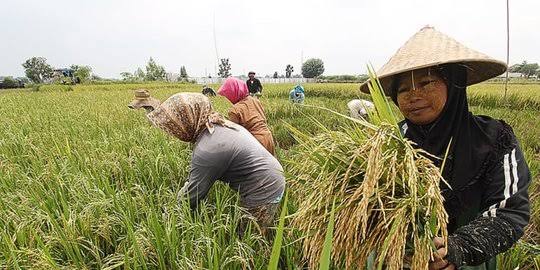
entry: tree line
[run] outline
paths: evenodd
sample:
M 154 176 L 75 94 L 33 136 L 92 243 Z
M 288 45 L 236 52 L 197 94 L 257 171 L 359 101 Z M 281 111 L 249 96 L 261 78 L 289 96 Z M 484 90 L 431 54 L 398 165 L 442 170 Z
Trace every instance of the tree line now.
M 318 58 L 311 58 L 302 63 L 301 69 L 301 77 L 307 78 L 317 78 L 324 81 L 363 81 L 366 75 L 348 75 L 322 76 L 325 70 L 323 61 Z M 123 81 L 163 81 L 170 80 L 167 76 L 164 66 L 160 65 L 150 56 L 144 70 L 140 67 L 133 72 L 121 72 L 120 75 Z M 54 68 L 47 63 L 47 59 L 43 57 L 31 57 L 25 61 L 22 65 L 25 70 L 25 74 L 29 81 L 38 84 L 53 80 L 54 74 Z M 522 63 L 513 65 L 509 67 L 509 71 L 519 73 L 525 78 L 535 77 L 540 78 L 540 68 L 538 63 L 530 63 L 523 61 Z M 75 79 L 79 82 L 83 82 L 92 79 L 100 79 L 97 76 L 92 74 L 92 67 L 85 65 L 71 65 L 69 69 Z M 231 77 L 231 62 L 229 58 L 221 58 L 218 63 L 219 69 L 217 75 L 222 78 Z M 284 69 L 284 73 L 280 75 L 277 70 L 273 73 L 272 78 L 283 78 L 300 77 L 299 75 L 293 75 L 294 68 L 291 64 L 287 64 Z M 189 77 L 185 66 L 181 66 L 177 81 L 188 81 Z M 15 85 L 17 81 L 10 77 L 5 77 L 4 81 L 11 82 Z
M 509 67 L 509 71 L 511 72 L 520 73 L 523 77 L 528 78 L 535 76 L 535 77 L 540 78 L 540 67 L 538 63 L 529 63 L 526 61 L 521 62 L 523 63 L 513 65 Z
M 22 65 L 25 70 L 25 74 L 28 79 L 32 82 L 37 84 L 42 83 L 54 79 L 54 68 L 47 63 L 47 59 L 43 57 L 33 57 L 26 60 Z M 92 67 L 85 65 L 76 65 L 74 64 L 68 69 L 70 77 L 74 78 L 79 82 L 83 82 L 89 80 L 91 77 Z M 65 77 L 65 74 L 61 75 Z

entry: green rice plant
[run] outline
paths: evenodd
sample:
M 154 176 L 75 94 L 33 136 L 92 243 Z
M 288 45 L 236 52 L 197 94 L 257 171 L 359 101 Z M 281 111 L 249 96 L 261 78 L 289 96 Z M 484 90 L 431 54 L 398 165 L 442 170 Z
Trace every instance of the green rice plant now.
M 321 257 L 319 261 L 319 270 L 325 270 L 330 269 L 331 258 L 332 246 L 332 242 L 334 229 L 335 219 L 335 200 L 332 204 L 332 207 L 330 215 L 328 224 L 326 229 L 326 233 L 323 247 Z
M 0 214 L 0 269 L 205 269 L 263 269 L 268 267 L 272 245 L 255 230 L 248 229 L 242 239 L 237 236 L 236 227 L 245 214 L 238 206 L 238 196 L 224 185 L 218 184 L 213 187 L 208 197 L 194 213 L 185 202 L 177 199 L 177 194 L 188 174 L 191 151 L 187 145 L 170 138 L 148 124 L 143 112 L 132 112 L 125 107 L 132 98 L 134 89 L 145 88 L 162 100 L 175 93 L 183 91 L 200 92 L 200 84 L 156 83 L 107 83 L 75 85 L 72 92 L 59 85 L 43 85 L 37 92 L 30 89 L 0 90 Z M 303 180 L 287 169 L 293 161 L 302 163 L 306 157 L 294 154 L 306 147 L 298 142 L 286 123 L 303 132 L 307 139 L 329 131 L 345 132 L 344 139 L 351 140 L 346 134 L 355 134 L 354 142 L 377 132 L 338 114 L 321 112 L 321 106 L 342 114 L 348 114 L 347 103 L 352 98 L 370 98 L 358 92 L 358 84 L 305 84 L 308 107 L 292 106 L 287 97 L 292 84 L 266 84 L 261 100 L 277 144 L 279 161 L 291 160 L 285 170 L 289 184 Z M 513 127 L 523 149 L 533 177 L 530 189 L 531 207 L 531 223 L 522 242 L 531 251 L 538 247 L 540 222 L 539 178 L 540 166 L 540 115 L 534 101 L 539 100 L 540 85 L 510 85 L 510 94 L 519 95 L 516 99 L 509 98 L 510 106 L 502 104 L 501 85 L 480 84 L 469 89 L 472 112 L 503 119 Z M 296 229 L 289 215 L 285 220 L 279 267 L 287 269 L 306 269 L 302 244 L 308 233 Z M 286 211 L 293 216 L 302 205 L 297 202 L 309 199 L 290 193 Z M 321 227 L 321 244 L 326 239 L 333 199 L 329 199 L 324 212 L 325 222 Z M 343 221 L 338 226 L 337 222 L 344 209 L 342 201 L 336 200 L 333 245 L 339 229 L 346 225 Z M 525 249 L 521 243 L 500 257 L 505 260 L 520 259 Z M 215 108 L 225 115 L 232 104 L 221 97 L 210 98 Z M 538 269 L 538 260 L 533 256 L 526 256 L 517 263 L 524 269 Z M 335 249 L 332 253 L 331 264 L 340 268 L 345 265 L 345 258 L 335 259 Z M 336 152 L 343 160 L 341 167 L 352 154 L 345 156 L 341 150 Z M 351 170 L 349 178 L 362 179 Z M 315 257 L 315 268 L 319 264 L 322 257 Z M 353 145 L 344 147 L 354 153 Z M 349 126 L 363 131 L 347 130 Z M 371 257 L 376 262 L 374 251 Z
M 282 247 L 283 239 L 284 232 L 285 220 L 287 213 L 288 193 L 286 193 L 284 198 L 283 207 L 280 215 L 279 222 L 276 232 L 273 245 L 269 263 L 267 270 L 274 270 L 278 269 L 278 265 Z
M 397 121 L 381 89 L 378 80 L 371 74 L 370 91 L 376 107 L 374 115 L 375 124 L 352 119 L 349 125 L 338 131 L 329 130 L 319 123 L 320 127 L 324 131 L 313 137 L 289 126 L 300 144 L 287 167 L 290 173 L 297 177 L 291 181 L 291 189 L 299 209 L 294 216 L 293 225 L 305 233 L 303 244 L 304 254 L 310 268 L 315 268 L 321 256 L 324 246 L 326 229 L 330 220 L 332 204 L 335 200 L 335 228 L 333 238 L 332 260 L 336 268 L 356 269 L 364 267 L 370 254 L 375 251 L 377 269 L 402 269 L 405 256 L 411 256 L 411 269 L 427 269 L 434 249 L 432 239 L 436 236 L 447 237 L 446 225 L 448 217 L 444 209 L 439 183 L 444 181 L 438 168 L 433 165 L 426 152 L 414 148 L 411 143 L 402 137 L 397 126 Z M 406 249 L 409 245 L 415 249 Z
M 511 250 L 498 257 L 497 266 L 501 269 L 512 269 L 529 270 L 533 270 L 540 269 L 540 246 L 528 243 L 529 242 L 519 241 Z

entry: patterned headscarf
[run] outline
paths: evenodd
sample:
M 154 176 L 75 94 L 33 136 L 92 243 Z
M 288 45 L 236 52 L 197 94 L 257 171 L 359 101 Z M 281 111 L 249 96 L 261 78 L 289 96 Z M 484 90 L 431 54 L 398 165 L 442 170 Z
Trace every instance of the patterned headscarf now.
M 212 134 L 214 130 L 214 124 L 230 127 L 233 126 L 218 113 L 213 110 L 209 99 L 205 95 L 197 93 L 179 93 L 170 97 L 151 113 L 147 114 L 148 118 L 153 125 L 161 129 L 167 133 L 183 141 L 194 143 L 202 132 L 206 129 Z
M 235 104 L 241 100 L 248 96 L 249 92 L 246 82 L 233 77 L 228 77 L 225 81 L 223 85 L 218 89 L 218 94 L 226 97 L 231 103 Z

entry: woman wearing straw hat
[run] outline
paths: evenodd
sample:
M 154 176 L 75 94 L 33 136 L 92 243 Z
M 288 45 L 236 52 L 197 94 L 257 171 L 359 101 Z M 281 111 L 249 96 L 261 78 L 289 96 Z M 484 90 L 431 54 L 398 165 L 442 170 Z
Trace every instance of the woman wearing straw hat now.
M 449 185 L 440 184 L 445 200 L 445 208 L 449 215 L 449 236 L 447 240 L 439 238 L 433 239 L 437 250 L 429 269 L 496 269 L 496 255 L 510 248 L 523 234 L 529 219 L 529 203 L 527 189 L 531 178 L 528 166 L 512 129 L 505 122 L 485 116 L 476 116 L 469 111 L 466 95 L 466 87 L 494 77 L 505 72 L 507 65 L 469 48 L 431 27 L 424 27 L 403 45 L 377 74 L 386 94 L 392 98 L 406 118 L 400 125 L 403 135 L 434 156 L 433 161 L 440 167 L 448 149 L 443 175 Z M 365 84 L 360 87 L 363 92 L 370 92 Z
M 256 219 L 264 231 L 272 223 L 284 191 L 285 183 L 282 166 L 246 129 L 232 122 L 226 120 L 216 112 L 212 108 L 209 98 L 202 94 L 196 93 L 179 93 L 170 97 L 159 106 L 146 115 L 153 125 L 182 141 L 193 144 L 193 151 L 189 176 L 180 193 L 180 198 L 188 198 L 191 208 L 196 208 L 200 200 L 204 199 L 216 180 L 223 181 L 240 194 L 241 203 Z
M 158 99 L 151 97 L 149 91 L 145 89 L 138 89 L 140 90 L 135 90 L 135 99 L 127 106 L 132 109 L 137 109 L 144 108 L 146 111 L 148 113 L 152 111 L 159 106 L 161 102 Z

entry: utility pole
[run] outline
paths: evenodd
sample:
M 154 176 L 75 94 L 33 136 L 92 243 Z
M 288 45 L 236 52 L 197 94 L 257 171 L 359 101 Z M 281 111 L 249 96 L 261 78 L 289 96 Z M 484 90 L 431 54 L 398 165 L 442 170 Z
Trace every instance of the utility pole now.
M 506 20 L 507 28 L 507 57 L 506 61 L 507 67 L 505 84 L 504 97 L 504 101 L 506 102 L 508 86 L 509 76 L 509 47 L 510 43 L 509 24 L 509 0 L 506 1 L 507 15 L 507 22 Z
M 304 62 L 303 57 L 303 49 L 301 52 L 301 57 L 300 70 L 300 74 L 302 74 L 302 67 Z M 303 75 L 302 76 L 303 78 Z

